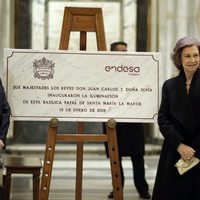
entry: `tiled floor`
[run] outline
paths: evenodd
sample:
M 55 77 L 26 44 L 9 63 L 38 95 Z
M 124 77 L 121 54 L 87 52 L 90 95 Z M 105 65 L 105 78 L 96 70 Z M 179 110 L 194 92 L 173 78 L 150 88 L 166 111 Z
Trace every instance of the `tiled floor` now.
M 84 159 L 83 166 L 84 164 L 83 176 L 83 183 L 82 200 L 107 200 L 107 194 L 112 190 L 110 164 L 105 155 L 92 153 L 93 154 L 88 153 L 84 155 Z M 49 200 L 75 200 L 75 175 L 76 171 L 75 168 L 76 164 L 75 155 L 72 153 L 64 155 L 55 155 L 54 165 L 52 174 L 51 185 L 49 196 Z M 14 175 L 12 179 L 12 187 L 11 200 L 32 200 L 32 177 L 29 175 Z M 132 169 L 130 160 L 126 157 L 123 162 L 125 177 L 124 200 L 139 200 L 138 195 L 135 189 L 132 178 Z M 150 155 L 145 157 L 146 178 L 150 188 L 150 193 L 153 187 L 155 176 L 158 159 L 158 155 Z M 39 156 L 43 159 L 43 155 L 36 154 Z

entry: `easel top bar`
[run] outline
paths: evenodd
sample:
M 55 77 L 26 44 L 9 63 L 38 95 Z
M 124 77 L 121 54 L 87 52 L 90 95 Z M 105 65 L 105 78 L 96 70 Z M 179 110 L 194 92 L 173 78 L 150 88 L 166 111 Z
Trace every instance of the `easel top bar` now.
M 59 49 L 68 49 L 69 42 L 70 32 L 78 32 L 82 33 L 82 37 L 80 40 L 81 45 L 79 46 L 85 46 L 85 48 L 80 48 L 86 50 L 86 33 L 89 32 L 94 32 L 96 33 L 98 50 L 105 51 L 106 51 L 105 33 L 104 28 L 102 10 L 101 8 L 91 8 L 69 7 L 65 7 L 64 12 L 64 16 L 63 20 L 61 36 L 60 45 Z M 83 34 L 84 31 L 84 36 Z

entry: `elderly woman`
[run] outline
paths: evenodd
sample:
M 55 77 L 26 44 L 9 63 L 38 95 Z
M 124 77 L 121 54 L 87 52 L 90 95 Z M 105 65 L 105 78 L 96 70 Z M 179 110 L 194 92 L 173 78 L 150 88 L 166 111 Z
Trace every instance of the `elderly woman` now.
M 160 131 L 164 138 L 164 140 L 158 166 L 156 178 L 153 193 L 152 200 L 200 200 L 200 164 L 198 164 L 182 175 L 180 175 L 175 165 L 179 159 L 187 163 L 189 163 L 195 157 L 200 159 L 200 72 L 199 68 L 200 60 L 200 42 L 194 38 L 190 37 L 183 37 L 176 44 L 172 55 L 172 59 L 176 67 L 179 71 L 179 75 L 164 82 L 162 90 L 162 98 L 160 108 L 158 115 L 158 123 Z

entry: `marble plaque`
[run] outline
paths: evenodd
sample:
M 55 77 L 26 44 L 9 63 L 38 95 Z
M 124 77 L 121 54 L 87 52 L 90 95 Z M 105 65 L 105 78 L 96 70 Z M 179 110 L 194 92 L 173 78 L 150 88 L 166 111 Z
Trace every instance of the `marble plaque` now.
M 106 121 L 112 117 L 118 122 L 154 122 L 159 109 L 160 89 L 160 75 L 161 57 L 160 53 L 112 52 L 107 52 L 69 51 L 31 50 L 5 49 L 4 54 L 4 83 L 6 92 L 12 111 L 12 117 L 16 120 L 48 120 L 53 117 L 55 117 L 62 121 Z

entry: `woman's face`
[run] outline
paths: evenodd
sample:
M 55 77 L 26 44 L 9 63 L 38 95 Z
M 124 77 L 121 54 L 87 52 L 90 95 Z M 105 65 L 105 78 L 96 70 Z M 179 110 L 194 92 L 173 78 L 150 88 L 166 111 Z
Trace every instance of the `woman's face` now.
M 194 46 L 184 48 L 181 55 L 181 60 L 182 64 L 185 74 L 191 75 L 189 74 L 194 74 L 197 69 L 198 68 L 200 63 L 200 59 L 198 47 L 194 45 Z

